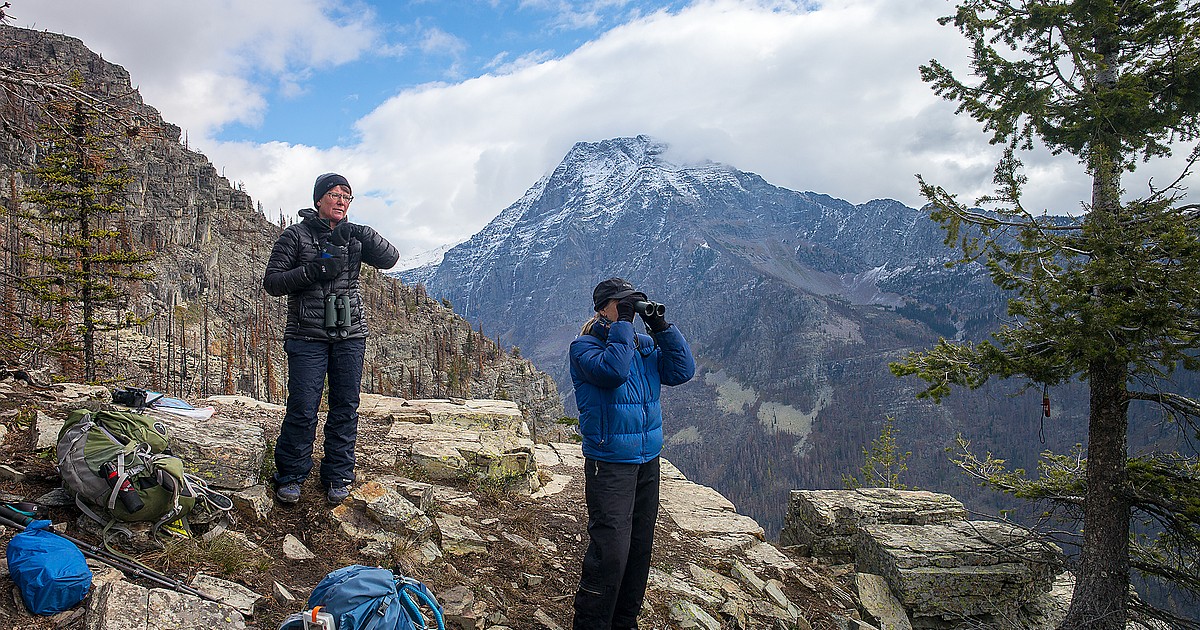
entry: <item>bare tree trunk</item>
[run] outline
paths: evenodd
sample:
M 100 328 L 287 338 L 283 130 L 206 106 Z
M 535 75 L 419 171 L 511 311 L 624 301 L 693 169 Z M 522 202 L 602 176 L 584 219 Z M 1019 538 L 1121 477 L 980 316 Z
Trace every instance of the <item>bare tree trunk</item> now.
M 1126 607 L 1129 585 L 1129 562 L 1130 504 L 1125 494 L 1128 485 L 1126 433 L 1128 424 L 1125 391 L 1127 368 L 1122 362 L 1094 362 L 1089 369 L 1090 407 L 1087 470 L 1087 490 L 1084 501 L 1084 537 L 1071 607 L 1060 629 L 1123 630 L 1126 624 Z

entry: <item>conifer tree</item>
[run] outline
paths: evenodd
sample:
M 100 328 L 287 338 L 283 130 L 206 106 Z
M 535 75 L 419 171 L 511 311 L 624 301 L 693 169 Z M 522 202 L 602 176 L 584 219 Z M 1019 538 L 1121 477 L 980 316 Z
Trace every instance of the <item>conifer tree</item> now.
M 140 268 L 151 256 L 131 249 L 122 243 L 116 220 L 125 210 L 125 191 L 130 181 L 126 169 L 117 163 L 113 150 L 105 145 L 105 138 L 95 132 L 94 119 L 79 102 L 59 105 L 60 116 L 70 124 L 54 126 L 55 133 L 44 143 L 38 164 L 29 173 L 35 185 L 22 195 L 26 205 L 17 211 L 25 243 L 24 256 L 40 270 L 22 279 L 23 288 L 48 307 L 50 315 L 33 316 L 30 321 L 35 328 L 58 333 L 52 351 L 64 358 L 83 352 L 82 376 L 89 382 L 97 379 L 97 333 L 125 328 L 142 322 L 121 307 L 127 299 L 123 283 L 152 277 Z
M 1129 616 L 1146 610 L 1130 593 L 1130 569 L 1200 592 L 1200 469 L 1194 456 L 1160 452 L 1129 458 L 1127 440 L 1130 404 L 1156 404 L 1189 435 L 1197 431 L 1198 401 L 1170 388 L 1173 371 L 1200 368 L 1200 206 L 1190 203 L 1181 185 L 1199 155 L 1195 148 L 1182 163 L 1179 180 L 1136 184 L 1147 191 L 1133 196 L 1127 190 L 1140 163 L 1168 159 L 1181 143 L 1196 141 L 1200 128 L 1200 1 L 1186 0 L 965 0 L 941 24 L 953 24 L 971 43 L 972 80 L 962 80 L 935 59 L 921 68 L 922 77 L 942 96 L 979 121 L 1005 151 L 995 170 L 996 192 L 970 204 L 918 177 L 933 218 L 945 228 L 947 244 L 960 247 L 965 260 L 984 260 L 995 283 L 1012 294 L 1008 310 L 1011 319 L 988 342 L 941 342 L 892 366 L 896 375 L 917 375 L 929 384 L 922 394 L 939 400 L 956 387 L 978 387 L 993 377 L 1023 379 L 1026 383 L 1055 385 L 1077 379 L 1086 380 L 1090 395 L 1086 449 L 1079 457 L 1046 455 L 1040 479 L 1025 480 L 992 468 L 991 481 L 1026 498 L 1056 500 L 1083 518 L 1074 596 L 1062 628 L 1121 629 Z M 1054 217 L 1024 207 L 1021 192 L 1027 181 L 1017 155 L 1040 144 L 1054 153 L 1074 155 L 1093 192 L 1076 218 Z M 1154 540 L 1131 539 L 1131 523 L 1152 522 L 1159 535 Z M 1051 208 L 1060 216 L 1077 208 Z
M 897 439 L 898 431 L 895 426 L 895 418 L 886 416 L 879 437 L 871 441 L 870 448 L 864 447 L 862 451 L 865 463 L 860 467 L 858 476 L 850 475 L 843 475 L 843 484 L 849 489 L 868 487 L 887 488 L 902 490 L 909 489 L 900 480 L 901 475 L 907 471 L 907 461 L 912 451 L 901 452 Z

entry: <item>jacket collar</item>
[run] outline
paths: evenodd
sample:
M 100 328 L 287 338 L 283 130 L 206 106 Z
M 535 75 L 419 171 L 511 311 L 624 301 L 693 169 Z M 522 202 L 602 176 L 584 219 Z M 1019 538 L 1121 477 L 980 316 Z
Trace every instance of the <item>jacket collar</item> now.
M 311 208 L 305 208 L 300 210 L 298 214 L 302 218 L 302 222 L 314 231 L 327 233 L 331 231 L 328 221 L 321 218 L 316 210 Z
M 596 318 L 589 330 L 589 334 L 593 335 L 602 341 L 606 341 L 608 336 L 609 330 L 613 322 L 603 317 L 596 317 Z

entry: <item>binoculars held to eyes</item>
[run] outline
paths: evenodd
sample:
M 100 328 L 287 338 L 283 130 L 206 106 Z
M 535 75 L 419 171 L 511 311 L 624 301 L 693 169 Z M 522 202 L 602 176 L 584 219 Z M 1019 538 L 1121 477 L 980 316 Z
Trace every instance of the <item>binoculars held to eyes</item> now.
M 646 317 L 661 317 L 665 316 L 666 309 L 666 305 L 656 302 L 639 300 L 634 303 L 634 311 L 639 314 Z

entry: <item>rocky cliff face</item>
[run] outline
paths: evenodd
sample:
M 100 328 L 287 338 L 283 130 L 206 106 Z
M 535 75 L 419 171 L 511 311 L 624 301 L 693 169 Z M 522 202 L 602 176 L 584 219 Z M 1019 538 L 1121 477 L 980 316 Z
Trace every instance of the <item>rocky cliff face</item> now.
M 407 282 L 423 282 L 429 294 L 450 300 L 459 313 L 493 331 L 555 377 L 572 407 L 566 357 L 567 346 L 591 312 L 590 293 L 596 282 L 612 274 L 626 278 L 668 307 L 667 316 L 688 337 L 701 369 L 693 382 L 665 393 L 669 455 L 692 478 L 722 490 L 774 533 L 780 526 L 788 489 L 841 487 L 841 476 L 862 464 L 861 448 L 877 436 L 885 416 L 895 417 L 904 449 L 914 451 L 909 473 L 921 483 L 953 476 L 941 451 L 963 423 L 993 421 L 974 417 L 981 408 L 1013 414 L 1013 405 L 958 396 L 943 408 L 915 401 L 915 383 L 893 379 L 886 364 L 946 336 L 979 336 L 1003 313 L 1003 301 L 979 267 L 944 268 L 955 253 L 943 245 L 943 235 L 923 212 L 886 199 L 855 205 L 823 195 L 786 190 L 724 164 L 678 164 L 666 146 L 646 136 L 577 144 L 558 166 L 472 239 L 448 251 L 441 263 L 402 273 Z M 1028 444 L 1030 427 L 1022 425 L 1011 434 Z
M 107 99 L 138 127 L 135 138 L 118 146 L 120 161 L 133 175 L 121 228 L 134 248 L 157 253 L 150 267 L 154 278 L 130 285 L 129 311 L 152 318 L 147 324 L 104 339 L 105 376 L 186 396 L 243 392 L 269 401 L 282 401 L 287 375 L 281 340 L 285 301 L 265 295 L 260 286 L 262 270 L 281 227 L 269 221 L 245 191 L 222 176 L 204 156 L 188 149 L 178 127 L 163 121 L 156 110 L 142 102 L 125 69 L 102 60 L 79 41 L 69 37 L 0 25 L 0 76 L 68 83 L 77 75 L 85 92 Z M 364 268 L 364 292 L 373 333 L 368 349 L 364 389 L 396 396 L 502 397 L 518 401 L 540 427 L 563 415 L 554 383 L 525 359 L 513 356 L 437 301 L 386 276 Z M 0 96 L 5 127 L 0 133 L 0 206 L 16 209 L 24 189 L 33 184 L 27 173 L 37 157 L 39 125 L 47 122 L 37 104 L 48 91 L 20 91 L 10 82 Z M 19 227 L 10 216 L 1 226 L 5 270 L 20 269 Z M 10 278 L 0 290 L 15 297 L 6 304 L 15 314 L 28 316 L 37 306 L 17 293 Z M 39 354 L 6 358 L 28 366 L 49 358 Z M 61 374 L 74 366 L 51 363 L 50 367 Z

